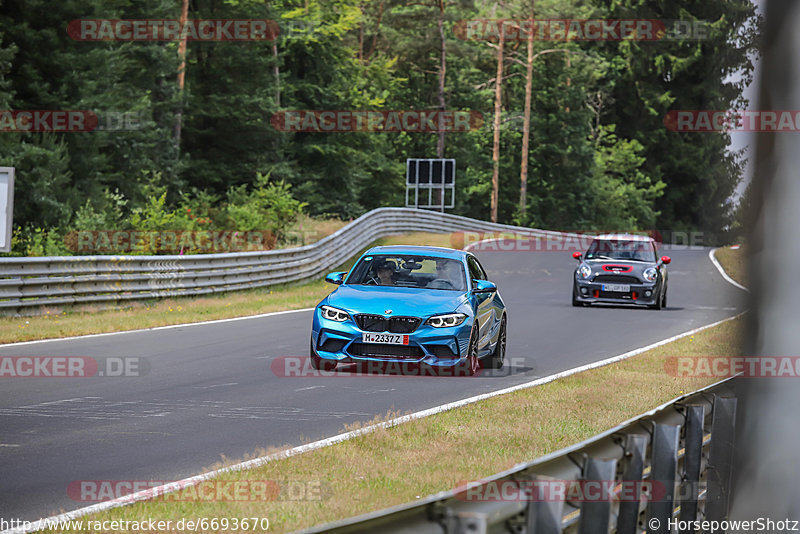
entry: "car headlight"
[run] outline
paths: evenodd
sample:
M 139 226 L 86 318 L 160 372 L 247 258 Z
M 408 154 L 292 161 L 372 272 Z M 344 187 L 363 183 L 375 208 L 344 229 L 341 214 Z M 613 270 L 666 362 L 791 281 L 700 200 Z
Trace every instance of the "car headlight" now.
M 457 326 L 464 322 L 467 316 L 461 313 L 453 313 L 449 314 L 446 314 L 434 316 L 428 319 L 426 323 L 427 324 L 436 328 L 440 328 Z
M 592 270 L 590 266 L 584 263 L 579 266 L 578 270 L 578 274 L 581 278 L 586 279 L 587 279 L 591 276 L 592 272 Z
M 345 311 L 340 309 L 325 305 L 320 307 L 322 317 L 331 320 L 339 322 L 343 322 L 349 319 L 349 314 Z
M 658 272 L 656 268 L 652 267 L 646 269 L 643 273 L 643 275 L 646 280 L 651 282 L 655 280 L 657 277 Z

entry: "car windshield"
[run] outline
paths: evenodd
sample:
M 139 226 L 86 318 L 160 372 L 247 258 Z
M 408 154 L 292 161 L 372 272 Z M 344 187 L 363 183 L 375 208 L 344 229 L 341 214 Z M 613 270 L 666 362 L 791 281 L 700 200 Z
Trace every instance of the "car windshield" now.
M 352 270 L 346 284 L 363 285 L 388 285 L 401 287 L 464 291 L 466 286 L 465 273 L 462 262 L 454 259 L 411 255 L 369 255 L 362 258 Z
M 585 255 L 585 259 L 589 260 L 593 259 L 600 260 L 606 259 L 636 261 L 653 262 L 657 261 L 651 242 L 645 241 L 626 240 L 622 239 L 618 240 L 596 239 L 591 243 Z

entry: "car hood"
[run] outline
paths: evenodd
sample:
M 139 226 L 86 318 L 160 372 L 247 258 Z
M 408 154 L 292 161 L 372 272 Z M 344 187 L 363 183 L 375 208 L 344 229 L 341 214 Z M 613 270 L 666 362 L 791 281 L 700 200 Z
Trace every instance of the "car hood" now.
M 654 267 L 657 263 L 649 262 L 642 262 L 618 260 L 589 260 L 584 262 L 591 267 L 594 275 L 604 274 L 605 275 L 612 275 L 617 274 L 622 275 L 635 276 L 641 278 L 643 271 L 650 267 Z
M 391 310 L 391 316 L 424 316 L 455 311 L 467 300 L 465 294 L 459 291 L 392 287 L 343 285 L 327 297 L 327 304 L 343 309 L 351 313 L 359 313 L 387 315 L 387 310 Z

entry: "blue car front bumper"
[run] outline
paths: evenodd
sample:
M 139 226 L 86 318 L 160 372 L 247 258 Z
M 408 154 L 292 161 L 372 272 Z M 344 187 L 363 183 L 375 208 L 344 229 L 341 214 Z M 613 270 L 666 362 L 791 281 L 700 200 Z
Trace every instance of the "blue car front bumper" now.
M 363 343 L 362 339 L 365 331 L 360 329 L 352 319 L 342 322 L 322 318 L 318 307 L 314 313 L 311 342 L 312 348 L 320 358 L 337 361 L 342 363 L 367 361 L 420 363 L 437 367 L 448 367 L 457 365 L 463 362 L 466 356 L 472 327 L 472 318 L 468 317 L 462 324 L 454 327 L 435 328 L 422 322 L 414 331 L 408 334 L 408 344 L 399 345 Z

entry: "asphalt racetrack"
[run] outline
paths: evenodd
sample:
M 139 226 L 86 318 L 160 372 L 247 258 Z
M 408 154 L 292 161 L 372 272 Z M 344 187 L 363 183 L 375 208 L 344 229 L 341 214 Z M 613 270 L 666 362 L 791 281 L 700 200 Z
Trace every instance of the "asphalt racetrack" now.
M 136 363 L 138 376 L 94 376 L 90 378 L 0 378 L 0 517 L 32 520 L 94 504 L 76 499 L 74 482 L 85 480 L 177 480 L 199 473 L 224 458 L 236 460 L 263 448 L 301 444 L 340 433 L 346 423 L 370 420 L 391 411 L 417 411 L 524 382 L 620 354 L 744 311 L 745 293 L 724 280 L 710 261 L 707 248 L 670 251 L 668 307 L 664 310 L 616 307 L 571 307 L 571 278 L 575 263 L 569 252 L 483 251 L 476 253 L 505 300 L 509 313 L 507 363 L 502 372 L 470 378 L 380 375 L 356 376 L 344 370 L 332 376 L 286 376 L 285 362 L 301 362 L 308 357 L 311 311 L 193 326 L 0 347 L 0 356 L 82 356 L 108 362 L 107 358 L 123 358 Z

